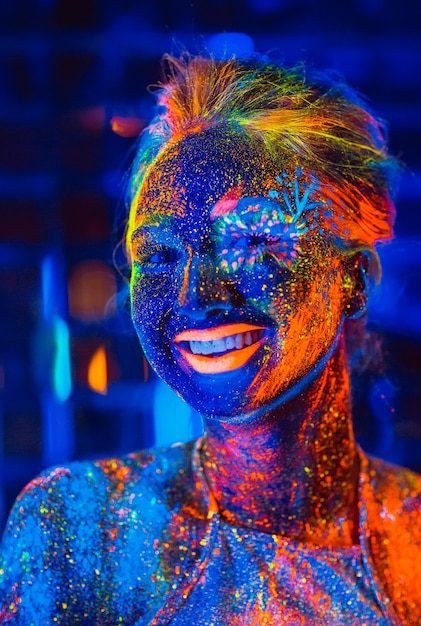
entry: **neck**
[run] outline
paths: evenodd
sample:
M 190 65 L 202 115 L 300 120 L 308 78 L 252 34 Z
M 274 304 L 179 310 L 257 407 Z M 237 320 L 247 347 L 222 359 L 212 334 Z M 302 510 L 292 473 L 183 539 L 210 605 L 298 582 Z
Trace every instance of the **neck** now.
M 202 458 L 205 473 L 219 506 L 221 514 L 227 521 L 273 534 L 281 534 L 298 540 L 333 546 L 348 546 L 358 542 L 357 496 L 358 492 L 358 461 L 352 429 L 349 383 L 343 348 L 339 347 L 330 359 L 321 375 L 302 394 L 273 410 L 268 411 L 256 424 L 236 425 L 207 419 Z

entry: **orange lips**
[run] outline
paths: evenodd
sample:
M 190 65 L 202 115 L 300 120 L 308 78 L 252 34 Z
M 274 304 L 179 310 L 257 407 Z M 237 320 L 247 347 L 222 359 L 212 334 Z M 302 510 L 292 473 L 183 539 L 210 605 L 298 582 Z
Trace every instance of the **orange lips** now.
M 206 342 L 219 340 L 245 333 L 261 330 L 265 330 L 265 327 L 241 323 L 239 324 L 229 324 L 210 329 L 200 330 L 189 330 L 179 333 L 174 340 L 177 348 L 187 362 L 195 371 L 205 374 L 212 374 L 221 373 L 237 369 L 245 365 L 262 344 L 264 340 L 263 337 L 254 343 L 243 348 L 231 350 L 220 355 L 216 354 L 209 356 L 201 354 L 195 354 L 182 348 L 178 343 L 185 341 Z

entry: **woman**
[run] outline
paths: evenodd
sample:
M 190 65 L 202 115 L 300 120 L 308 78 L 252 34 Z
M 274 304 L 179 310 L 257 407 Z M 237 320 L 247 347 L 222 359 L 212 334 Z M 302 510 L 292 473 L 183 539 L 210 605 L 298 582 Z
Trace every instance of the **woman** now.
M 290 70 L 263 61 L 220 61 L 200 57 L 168 60 L 168 76 L 158 93 L 158 115 L 142 136 L 130 178 L 127 251 L 131 266 L 131 313 L 144 352 L 158 374 L 204 417 L 205 435 L 195 442 L 97 462 L 76 463 L 41 474 L 19 497 L 10 518 L 3 545 L 3 623 L 30 624 L 415 624 L 421 623 L 420 478 L 413 473 L 366 457 L 353 438 L 349 372 L 352 350 L 361 352 L 368 286 L 380 276 L 374 244 L 392 238 L 393 205 L 389 194 L 397 165 L 386 149 L 383 127 L 358 96 L 341 82 L 303 67 Z

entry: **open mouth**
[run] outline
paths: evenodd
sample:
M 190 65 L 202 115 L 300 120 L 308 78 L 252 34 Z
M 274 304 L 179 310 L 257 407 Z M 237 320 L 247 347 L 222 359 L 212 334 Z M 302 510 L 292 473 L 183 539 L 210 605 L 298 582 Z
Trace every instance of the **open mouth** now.
M 246 364 L 251 357 L 263 343 L 265 334 L 266 328 L 243 323 L 241 324 L 230 324 L 212 329 L 200 330 L 187 330 L 176 336 L 174 342 L 179 351 L 192 368 L 201 373 L 219 373 L 237 369 Z
M 219 356 L 223 353 L 235 350 L 240 350 L 257 342 L 264 336 L 264 329 L 259 329 L 230 335 L 224 338 L 216 339 L 208 341 L 195 340 L 190 340 L 188 343 L 189 350 L 194 354 L 199 354 L 211 356 Z

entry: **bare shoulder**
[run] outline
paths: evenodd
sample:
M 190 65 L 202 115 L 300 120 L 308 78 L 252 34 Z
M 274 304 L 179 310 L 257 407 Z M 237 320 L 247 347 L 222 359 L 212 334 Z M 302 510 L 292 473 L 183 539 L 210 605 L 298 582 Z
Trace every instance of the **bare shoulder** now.
M 167 482 L 170 476 L 175 476 L 181 471 L 184 475 L 189 465 L 193 442 L 186 444 L 180 444 L 165 448 L 153 448 L 142 450 L 122 456 L 112 457 L 90 461 L 76 461 L 62 466 L 58 466 L 45 470 L 25 487 L 18 496 L 15 506 L 28 501 L 33 502 L 35 496 L 49 500 L 77 496 L 79 501 L 84 499 L 84 495 L 90 498 L 93 490 L 98 498 L 102 492 L 106 493 L 108 498 L 114 492 L 120 494 L 136 485 L 142 486 L 146 489 L 151 488 L 159 488 L 161 484 Z
M 179 484 L 187 491 L 191 485 L 188 476 L 191 446 L 187 445 L 173 448 L 147 450 L 124 456 L 94 461 L 76 462 L 46 470 L 25 487 L 17 499 L 10 515 L 0 548 L 0 597 L 7 599 L 3 606 L 0 602 L 0 623 L 53 623 L 53 618 L 66 606 L 75 623 L 81 623 L 83 614 L 92 610 L 92 601 L 97 608 L 108 606 L 113 623 L 131 606 L 130 589 L 137 585 L 142 591 L 142 598 L 153 596 L 152 574 L 156 567 L 155 538 L 159 538 L 168 524 L 173 506 L 172 494 L 180 494 Z M 142 555 L 142 559 L 126 560 L 129 554 Z M 110 590 L 115 588 L 117 579 L 120 586 L 113 596 Z

